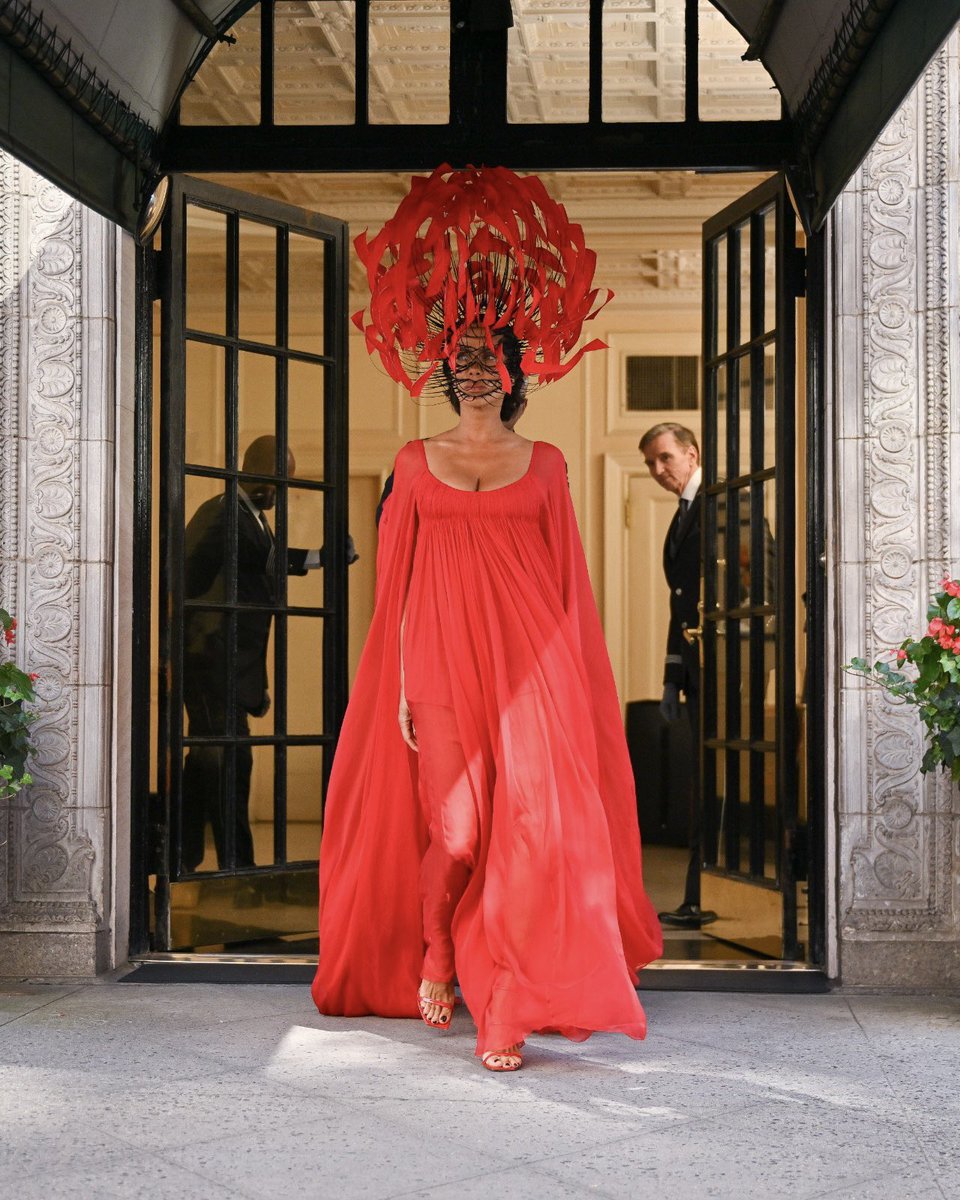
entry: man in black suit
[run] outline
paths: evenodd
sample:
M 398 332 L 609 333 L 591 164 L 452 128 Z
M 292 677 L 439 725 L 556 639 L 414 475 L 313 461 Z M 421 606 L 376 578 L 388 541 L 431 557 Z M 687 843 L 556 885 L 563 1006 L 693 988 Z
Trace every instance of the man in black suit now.
M 248 717 L 263 717 L 269 710 L 267 648 L 276 596 L 275 539 L 266 514 L 276 503 L 276 485 L 253 480 L 238 486 L 236 601 L 252 610 L 237 612 L 235 653 L 232 662 L 236 704 L 232 715 L 228 711 L 228 614 L 214 609 L 186 608 L 184 619 L 184 699 L 190 736 L 233 734 L 242 739 L 249 735 Z M 205 824 L 211 823 L 220 869 L 226 866 L 224 815 L 228 811 L 224 747 L 192 746 L 187 754 L 183 770 L 181 817 L 181 870 L 194 871 L 203 859 Z M 227 514 L 225 494 L 203 502 L 190 521 L 185 531 L 184 598 L 216 605 L 227 601 L 229 590 L 225 569 Z M 242 868 L 255 865 L 248 806 L 253 757 L 248 742 L 236 743 L 234 806 L 235 865 Z M 264 435 L 251 443 L 243 457 L 242 472 L 272 476 L 276 470 L 276 438 Z M 323 565 L 323 551 L 289 548 L 287 552 L 286 573 L 299 576 Z M 294 455 L 289 452 L 287 474 L 295 474 Z M 348 538 L 348 563 L 357 557 Z
M 692 431 L 680 424 L 669 422 L 653 426 L 643 436 L 638 446 L 652 477 L 658 484 L 678 497 L 678 506 L 667 534 L 663 554 L 664 571 L 670 591 L 670 616 L 660 711 L 668 722 L 681 718 L 680 692 L 684 692 L 686 716 L 690 723 L 695 757 L 690 800 L 690 855 L 682 904 L 675 910 L 658 914 L 663 925 L 695 929 L 716 920 L 716 913 L 700 908 L 700 837 L 699 728 L 700 675 L 699 645 L 687 643 L 683 630 L 697 627 L 701 568 L 701 468 L 698 442 Z

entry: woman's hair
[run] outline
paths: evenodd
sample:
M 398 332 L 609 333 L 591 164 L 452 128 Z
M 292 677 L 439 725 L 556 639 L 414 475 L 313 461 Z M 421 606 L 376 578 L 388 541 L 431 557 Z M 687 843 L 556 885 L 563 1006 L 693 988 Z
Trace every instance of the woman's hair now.
M 502 335 L 500 344 L 503 351 L 504 364 L 511 380 L 511 391 L 504 394 L 500 415 L 502 422 L 510 421 L 525 400 L 527 381 L 521 369 L 523 346 L 509 326 L 501 330 L 493 331 Z M 457 395 L 454 376 L 447 360 L 443 359 L 441 364 L 445 391 L 448 399 L 455 412 L 460 415 L 460 402 Z

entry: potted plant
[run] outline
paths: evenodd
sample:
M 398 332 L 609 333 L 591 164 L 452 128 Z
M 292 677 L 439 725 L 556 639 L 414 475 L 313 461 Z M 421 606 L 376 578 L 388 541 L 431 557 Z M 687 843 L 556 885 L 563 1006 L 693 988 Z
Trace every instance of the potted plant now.
M 940 583 L 939 588 L 927 610 L 928 630 L 918 639 L 908 638 L 898 647 L 890 651 L 888 658 L 876 661 L 872 666 L 863 658 L 854 658 L 844 669 L 873 680 L 902 702 L 916 706 L 925 730 L 928 745 L 920 766 L 922 773 L 941 767 L 953 781 L 960 782 L 960 581 L 946 576 Z
M 4 656 L 0 664 L 0 799 L 12 795 L 33 781 L 25 766 L 32 749 L 29 734 L 30 725 L 35 719 L 35 714 L 25 709 L 24 705 L 36 699 L 33 683 L 38 676 L 21 671 L 13 661 L 5 657 L 15 640 L 16 620 L 4 609 L 0 607 L 0 655 Z

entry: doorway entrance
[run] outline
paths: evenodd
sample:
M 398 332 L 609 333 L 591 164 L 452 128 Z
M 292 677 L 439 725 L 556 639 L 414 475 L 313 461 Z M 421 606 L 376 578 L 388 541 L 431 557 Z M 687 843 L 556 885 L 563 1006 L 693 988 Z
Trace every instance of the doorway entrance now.
M 636 705 L 656 706 L 666 641 L 667 595 L 660 554 L 673 507 L 648 476 L 636 446 L 642 433 L 661 420 L 686 422 L 706 446 L 727 436 L 728 414 L 724 405 L 712 427 L 705 421 L 701 378 L 701 240 L 703 219 L 756 185 L 756 176 L 673 173 L 552 173 L 549 186 L 582 223 L 590 244 L 597 246 L 598 276 L 618 293 L 598 331 L 610 346 L 588 369 L 536 396 L 523 419 L 525 436 L 556 442 L 564 451 L 627 720 Z M 319 641 L 298 655 L 278 652 L 280 624 L 317 621 L 320 614 L 296 612 L 298 588 L 314 588 L 322 601 L 323 570 L 287 579 L 288 605 L 275 607 L 268 659 L 273 713 L 248 719 L 248 733 L 232 734 L 234 747 L 248 743 L 254 759 L 248 810 L 254 837 L 273 853 L 279 810 L 286 803 L 286 838 L 306 839 L 307 853 L 287 855 L 287 863 L 258 851 L 253 874 L 241 864 L 219 864 L 212 822 L 206 823 L 206 856 L 192 873 L 175 864 L 177 834 L 172 813 L 190 799 L 184 790 L 167 800 L 170 811 L 169 930 L 166 942 L 157 939 L 156 949 L 209 953 L 311 954 L 315 951 L 315 864 L 320 832 L 324 729 L 299 727 L 309 710 L 320 705 Z M 348 499 L 348 525 L 360 559 L 352 567 L 343 562 L 349 620 L 339 625 L 348 677 L 351 679 L 373 608 L 375 507 L 395 452 L 404 441 L 432 434 L 449 425 L 445 405 L 416 406 L 374 366 L 357 334 L 348 334 L 349 402 L 340 398 L 342 428 L 348 430 L 341 475 Z M 221 180 L 184 181 L 179 185 L 189 224 L 201 226 L 187 237 L 187 265 L 179 273 L 200 299 L 193 302 L 218 308 L 223 285 L 203 281 L 205 271 L 223 279 L 216 254 L 210 254 L 210 212 L 221 222 L 225 202 L 236 219 L 238 253 L 264 253 L 248 229 L 267 229 L 270 259 L 277 225 L 262 225 L 291 212 L 262 194 L 281 193 L 280 180 L 254 174 L 228 177 L 242 188 L 226 194 Z M 330 228 L 343 221 L 342 236 L 377 227 L 407 183 L 398 175 L 284 176 L 281 192 L 302 211 L 326 209 Z M 296 474 L 278 480 L 288 488 L 287 513 L 279 502 L 269 511 L 279 542 L 284 534 L 290 547 L 332 543 L 322 518 L 291 525 L 304 480 L 329 504 L 333 475 L 323 476 L 322 428 L 301 416 L 287 416 L 287 442 L 296 457 Z M 658 908 L 675 907 L 686 867 L 686 799 L 681 775 L 662 780 L 666 807 L 679 826 L 668 832 L 651 822 L 649 804 L 640 807 L 648 887 Z M 273 350 L 241 336 L 237 345 L 236 457 L 266 430 L 279 426 Z M 669 961 L 716 962 L 807 960 L 809 939 L 803 928 L 791 952 L 736 931 L 668 932 Z M 262 261 L 258 272 L 238 268 L 237 320 L 259 303 L 262 338 L 275 339 L 277 327 L 274 285 L 265 288 Z M 221 409 L 211 382 L 223 377 L 224 364 L 196 364 L 184 377 L 184 411 L 208 415 Z M 217 438 L 202 425 L 185 430 L 182 472 L 222 491 L 223 468 L 195 468 L 197 438 Z M 181 500 L 182 513 L 159 493 L 177 472 L 161 471 L 157 479 L 157 522 L 164 511 L 176 529 L 185 527 L 207 496 Z M 212 354 L 224 334 L 204 332 L 197 340 L 183 326 L 187 355 Z M 660 748 L 641 744 L 636 773 L 641 794 L 650 787 L 651 758 Z M 761 367 L 763 411 L 773 413 L 775 379 Z M 353 292 L 341 299 L 344 313 L 363 305 L 363 279 L 354 275 Z M 275 767 L 272 776 L 259 764 L 284 758 L 287 796 L 280 797 Z M 183 708 L 184 740 L 169 761 L 187 763 L 190 712 Z M 271 389 L 258 392 L 259 377 L 250 373 L 267 363 Z M 156 872 L 155 908 L 163 901 L 164 872 Z M 290 768 L 312 753 L 316 769 L 298 772 Z M 309 304 L 299 297 L 297 322 L 309 319 Z M 224 224 L 214 225 L 216 246 L 226 237 Z M 201 259 L 189 265 L 190 235 Z M 184 599 L 182 612 L 210 598 Z M 283 709 L 287 728 L 269 724 Z M 803 916 L 807 884 L 797 886 Z M 775 803 L 775 786 L 767 786 L 766 805 Z M 799 579 L 805 569 L 799 558 L 792 569 Z M 772 266 L 764 278 L 776 291 Z M 769 414 L 767 438 L 778 426 Z M 250 476 L 238 468 L 237 486 Z
M 337 661 L 344 684 L 357 657 L 373 597 L 375 534 L 370 518 L 394 453 L 410 437 L 424 437 L 449 423 L 442 408 L 413 408 L 380 376 L 363 353 L 350 354 L 352 386 L 348 413 L 343 392 L 331 411 L 324 399 L 323 437 L 332 436 L 339 421 L 343 438 L 338 476 L 314 430 L 294 430 L 281 374 L 301 364 L 326 370 L 324 397 L 332 379 L 346 380 L 346 314 L 362 304 L 346 300 L 346 254 L 334 266 L 340 272 L 339 312 L 328 308 L 330 280 L 325 276 L 323 330 L 344 329 L 344 350 L 338 358 L 281 342 L 284 306 L 294 303 L 293 261 L 281 248 L 266 275 L 243 275 L 240 233 L 279 247 L 308 232 L 344 248 L 348 221 L 355 232 L 378 223 L 395 204 L 406 180 L 389 167 L 436 166 L 436 145 L 453 156 L 539 168 L 576 220 L 589 200 L 606 226 L 608 263 L 631 277 L 620 291 L 650 289 L 660 303 L 647 305 L 644 321 L 622 310 L 604 367 L 591 364 L 578 383 L 558 384 L 524 418 L 526 435 L 560 443 L 570 474 L 624 701 L 654 700 L 664 635 L 656 628 L 666 595 L 656 589 L 666 510 L 650 502 L 636 445 L 642 431 L 690 400 L 689 364 L 696 380 L 705 362 L 700 342 L 700 223 L 758 181 L 717 169 L 755 167 L 765 172 L 786 163 L 784 124 L 769 110 L 769 80 L 744 85 L 741 78 L 719 70 L 724 52 L 711 56 L 702 33 L 719 19 L 712 4 L 683 3 L 680 25 L 661 7 L 651 19 L 665 53 L 652 56 L 659 69 L 667 62 L 671 36 L 681 85 L 658 78 L 648 111 L 618 110 L 616 34 L 600 4 L 584 4 L 583 112 L 537 67 L 569 5 L 532 36 L 524 5 L 515 5 L 515 27 L 464 32 L 457 5 L 417 6 L 448 40 L 427 63 L 450 104 L 429 109 L 429 128 L 415 122 L 410 105 L 370 65 L 423 55 L 391 7 L 357 4 L 333 43 L 353 46 L 356 85 L 331 109 L 331 95 L 317 94 L 312 126 L 296 102 L 312 86 L 292 55 L 298 38 L 331 44 L 333 10 L 314 5 L 263 4 L 239 15 L 236 47 L 218 47 L 183 97 L 167 142 L 167 165 L 201 171 L 230 168 L 229 180 L 239 190 L 259 195 L 250 208 L 237 194 L 220 210 L 212 193 L 193 196 L 207 224 L 218 210 L 225 221 L 223 334 L 163 323 L 156 361 L 166 364 L 175 341 L 211 360 L 182 371 L 183 410 L 191 381 L 217 380 L 224 353 L 224 419 L 231 425 L 221 464 L 194 463 L 178 430 L 157 412 L 157 441 L 169 458 L 156 462 L 156 563 L 152 608 L 157 618 L 150 834 L 135 883 L 152 918 L 134 932 L 134 949 L 207 951 L 295 948 L 309 955 L 312 928 L 302 928 L 313 898 L 305 889 L 290 903 L 297 875 L 305 888 L 311 869 L 293 846 L 301 811 L 303 831 L 320 832 L 322 793 L 343 696 L 336 698 Z M 184 573 L 189 521 L 208 502 L 217 498 L 230 513 L 248 485 L 274 486 L 278 501 L 262 532 L 274 542 L 271 603 L 260 603 L 268 627 L 272 710 L 225 719 L 223 733 L 200 728 L 191 734 L 186 633 L 174 627 L 193 619 L 193 611 L 215 618 L 236 655 L 238 632 L 250 615 L 230 577 L 224 596 L 186 595 Z M 204 847 L 198 863 L 183 858 L 189 753 L 213 751 L 221 815 L 205 820 Z M 808 957 L 810 945 L 721 940 L 706 933 L 674 948 L 691 959 L 720 953 L 737 959 Z M 256 374 L 274 372 L 265 407 L 274 406 L 275 463 L 268 473 L 244 463 L 250 445 L 270 432 L 248 419 Z M 637 370 L 668 359 L 679 383 L 670 406 L 634 386 Z M 322 498 L 323 540 L 299 540 L 292 506 L 307 491 Z M 248 753 L 252 760 L 247 807 L 253 844 L 253 865 L 237 858 L 238 814 Z M 164 230 L 166 305 L 175 303 L 171 280 L 190 286 L 189 253 L 178 268 L 171 259 L 184 248 Z M 322 548 L 335 556 L 302 578 L 290 576 L 281 550 Z M 290 724 L 300 702 L 290 694 L 300 671 L 324 722 L 299 730 Z M 321 648 L 292 658 L 290 631 L 299 620 L 323 626 Z M 648 225 L 624 213 L 631 188 L 656 199 L 659 217 Z M 312 808 L 299 809 L 290 764 L 311 761 Z M 273 310 L 261 334 L 248 338 L 239 323 L 251 305 Z M 663 845 L 663 893 L 657 906 L 674 908 L 671 849 Z M 687 314 L 672 330 L 663 329 L 677 292 L 686 294 Z M 696 382 L 687 420 L 699 425 L 707 388 Z M 313 440 L 325 466 L 304 476 L 303 450 Z M 312 155 L 310 170 L 351 168 L 351 175 L 298 174 L 292 168 Z M 504 93 L 504 112 L 464 98 Z M 168 381 L 154 393 L 174 400 L 177 371 L 165 366 Z M 348 571 L 345 545 L 349 530 L 361 555 Z M 670 243 L 664 227 L 685 220 L 681 244 Z M 311 604 L 293 603 L 293 585 L 315 591 Z M 648 834 L 648 876 L 662 850 Z M 362 184 L 380 181 L 386 199 L 373 201 Z M 338 229 L 306 214 L 325 211 L 344 224 Z M 615 235 L 634 237 L 626 255 L 614 249 Z M 748 626 L 765 615 L 725 613 Z M 717 829 L 704 832 L 704 861 L 716 866 L 706 851 Z M 723 99 L 720 80 L 741 79 Z M 339 611 L 327 588 L 349 601 Z M 663 167 L 712 167 L 714 174 Z M 722 685 L 740 697 L 741 681 Z M 296 457 L 295 469 L 284 458 L 288 446 Z M 637 585 L 651 593 L 639 606 Z

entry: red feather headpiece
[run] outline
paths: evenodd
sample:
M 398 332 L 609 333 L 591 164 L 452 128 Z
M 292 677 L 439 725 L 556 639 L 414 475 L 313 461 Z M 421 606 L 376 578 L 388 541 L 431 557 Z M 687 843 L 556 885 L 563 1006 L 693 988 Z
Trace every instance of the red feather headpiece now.
M 481 326 L 492 349 L 494 332 L 510 327 L 523 348 L 520 370 L 544 383 L 563 377 L 587 351 L 605 347 L 596 339 L 573 353 L 585 321 L 594 317 L 613 295 L 609 291 L 598 302 L 599 290 L 592 287 L 597 255 L 585 247 L 582 226 L 570 221 L 563 206 L 551 199 L 537 176 L 521 177 L 503 167 L 455 170 L 445 163 L 427 177 L 413 177 L 410 192 L 376 237 L 360 234 L 355 241 L 356 252 L 366 268 L 371 294 L 368 318 L 362 310 L 353 316 L 354 323 L 364 332 L 369 353 L 377 352 L 388 374 L 418 398 L 444 359 L 453 367 L 459 341 L 470 327 Z M 511 387 L 500 348 L 496 347 L 501 378 L 506 391 Z

